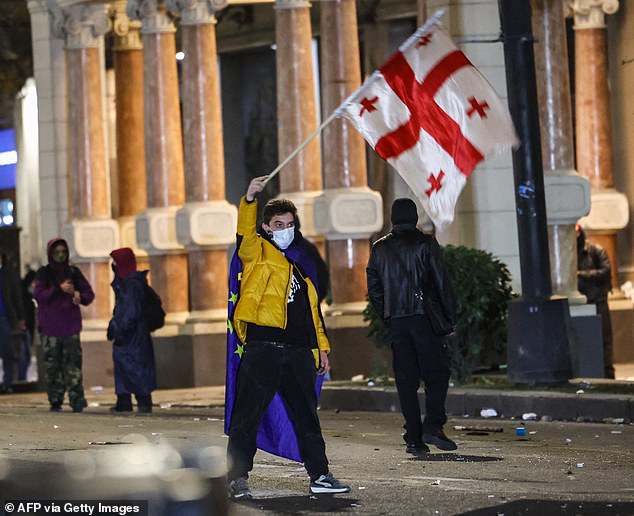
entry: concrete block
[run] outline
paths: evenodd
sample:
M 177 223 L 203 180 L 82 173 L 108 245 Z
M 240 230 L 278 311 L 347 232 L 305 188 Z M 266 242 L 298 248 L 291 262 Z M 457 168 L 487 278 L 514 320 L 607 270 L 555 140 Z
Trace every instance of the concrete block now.
M 321 410 L 367 411 L 372 412 L 376 411 L 385 412 L 400 412 L 400 407 L 395 389 L 391 388 L 384 389 L 380 388 L 372 389 L 350 387 L 340 388 L 327 386 L 322 391 L 319 402 Z
M 571 394 L 567 395 L 558 394 L 540 393 L 538 403 L 536 403 L 534 412 L 540 417 L 545 415 L 550 416 L 554 419 L 563 420 L 575 420 L 577 416 L 577 406 L 575 400 L 576 395 Z
M 577 396 L 577 416 L 586 419 L 594 421 L 600 421 L 607 418 L 623 418 L 631 420 L 631 397 L 612 395 L 600 395 L 584 394 Z
M 571 355 L 574 377 L 593 378 L 604 378 L 604 366 L 601 319 L 600 315 L 591 315 L 587 316 L 571 317 L 571 326 L 573 333 Z
M 114 367 L 112 357 L 112 344 L 108 341 L 105 340 L 101 341 L 82 341 L 82 348 L 83 382 L 85 390 L 89 390 L 94 386 L 110 387 L 114 386 Z M 107 400 L 113 403 L 117 400 Z
M 220 334 L 202 335 L 192 335 L 192 350 L 193 362 L 192 367 L 193 375 L 192 384 L 196 386 L 219 385 L 225 385 L 226 365 L 226 333 L 218 333 Z
M 485 408 L 492 408 L 496 410 L 499 416 L 500 414 L 500 398 L 498 392 L 481 390 L 469 391 L 469 395 L 465 395 L 464 405 L 464 414 L 466 415 L 480 417 L 481 410 Z
M 464 392 L 460 391 L 455 392 L 450 388 L 446 401 L 445 405 L 446 413 L 451 416 L 462 416 L 466 414 L 465 396 Z
M 365 325 L 360 327 L 334 328 L 328 328 L 328 335 L 332 350 L 330 354 L 331 376 L 332 380 L 349 380 L 354 376 L 361 374 L 368 377 L 377 372 L 383 371 L 393 376 L 390 350 L 386 348 L 378 349 L 368 336 L 368 329 Z
M 192 339 L 188 336 L 173 336 L 171 337 L 155 337 L 154 341 L 157 381 L 159 389 L 168 388 L 182 388 L 191 387 L 193 383 L 192 365 L 193 361 Z
M 498 412 L 502 417 L 509 418 L 513 417 L 522 419 L 521 418 L 523 414 L 533 412 L 539 415 L 539 409 L 535 394 L 534 392 L 512 392 L 514 393 L 502 392 L 499 397 L 500 403 Z

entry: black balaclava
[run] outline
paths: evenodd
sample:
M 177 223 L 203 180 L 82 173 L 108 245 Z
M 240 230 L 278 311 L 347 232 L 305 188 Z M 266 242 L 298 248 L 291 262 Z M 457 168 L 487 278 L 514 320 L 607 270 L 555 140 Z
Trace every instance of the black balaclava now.
M 393 226 L 401 225 L 416 226 L 418 219 L 417 209 L 415 204 L 410 198 L 398 198 L 392 203 L 391 220 Z

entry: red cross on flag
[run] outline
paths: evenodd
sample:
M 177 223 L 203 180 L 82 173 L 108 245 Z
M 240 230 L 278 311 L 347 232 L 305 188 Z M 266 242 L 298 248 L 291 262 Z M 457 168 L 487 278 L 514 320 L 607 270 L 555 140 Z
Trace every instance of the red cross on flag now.
M 440 231 L 453 221 L 456 202 L 468 178 L 479 162 L 518 143 L 507 105 L 500 99 L 487 81 L 456 46 L 446 32 L 436 24 L 438 16 L 419 29 L 363 85 L 344 102 L 337 112 L 351 121 L 377 153 L 398 171 L 422 203 L 425 210 Z

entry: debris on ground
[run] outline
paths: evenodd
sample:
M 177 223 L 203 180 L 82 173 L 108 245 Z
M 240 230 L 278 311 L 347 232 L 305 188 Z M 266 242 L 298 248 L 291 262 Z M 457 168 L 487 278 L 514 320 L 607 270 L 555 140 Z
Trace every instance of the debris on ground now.
M 501 427 L 480 426 L 466 425 L 456 425 L 452 428 L 456 431 L 465 431 L 486 432 L 499 433 L 503 432 L 503 428 Z

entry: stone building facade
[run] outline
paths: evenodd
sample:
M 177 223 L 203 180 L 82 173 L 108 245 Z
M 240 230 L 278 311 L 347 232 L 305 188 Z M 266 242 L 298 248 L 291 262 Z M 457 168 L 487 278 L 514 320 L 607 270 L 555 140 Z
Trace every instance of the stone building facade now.
M 87 383 L 106 385 L 111 382 L 110 349 L 104 344 L 105 328 L 112 306 L 108 253 L 116 247 L 131 246 L 150 269 L 152 281 L 168 311 L 168 325 L 156 334 L 157 363 L 162 387 L 224 383 L 227 265 L 233 250 L 238 200 L 252 176 L 266 173 L 294 150 L 416 27 L 426 14 L 444 7 L 443 23 L 502 98 L 507 94 L 497 1 L 382 0 L 371 4 L 349 0 L 258 0 L 253 2 L 228 0 L 28 0 L 31 19 L 39 124 L 39 185 L 40 243 L 62 233 L 72 245 L 72 260 L 81 267 L 95 288 L 97 300 L 85 313 L 84 343 Z M 543 36 L 543 47 L 536 47 L 553 290 L 581 307 L 584 301 L 576 291 L 575 222 L 592 208 L 587 224 L 612 254 L 617 285 L 634 277 L 634 252 L 628 219 L 634 194 L 634 121 L 626 93 L 634 84 L 631 43 L 634 10 L 623 2 L 534 0 L 534 32 Z M 303 233 L 317 243 L 327 257 L 332 280 L 332 300 L 325 310 L 333 345 L 333 378 L 369 372 L 377 353 L 367 339 L 361 312 L 366 303 L 365 270 L 371 240 L 388 226 L 392 198 L 412 195 L 399 177 L 368 149 L 348 123 L 337 119 L 284 168 L 267 195 L 290 197 L 299 207 Z M 454 225 L 438 236 L 440 241 L 486 249 L 508 264 L 516 291 L 521 292 L 511 153 L 481 163 L 461 196 Z M 574 17 L 574 71 L 566 54 L 566 15 Z M 631 305 L 623 304 L 625 325 L 624 338 L 632 338 Z M 570 90 L 576 92 L 576 129 L 573 134 Z

